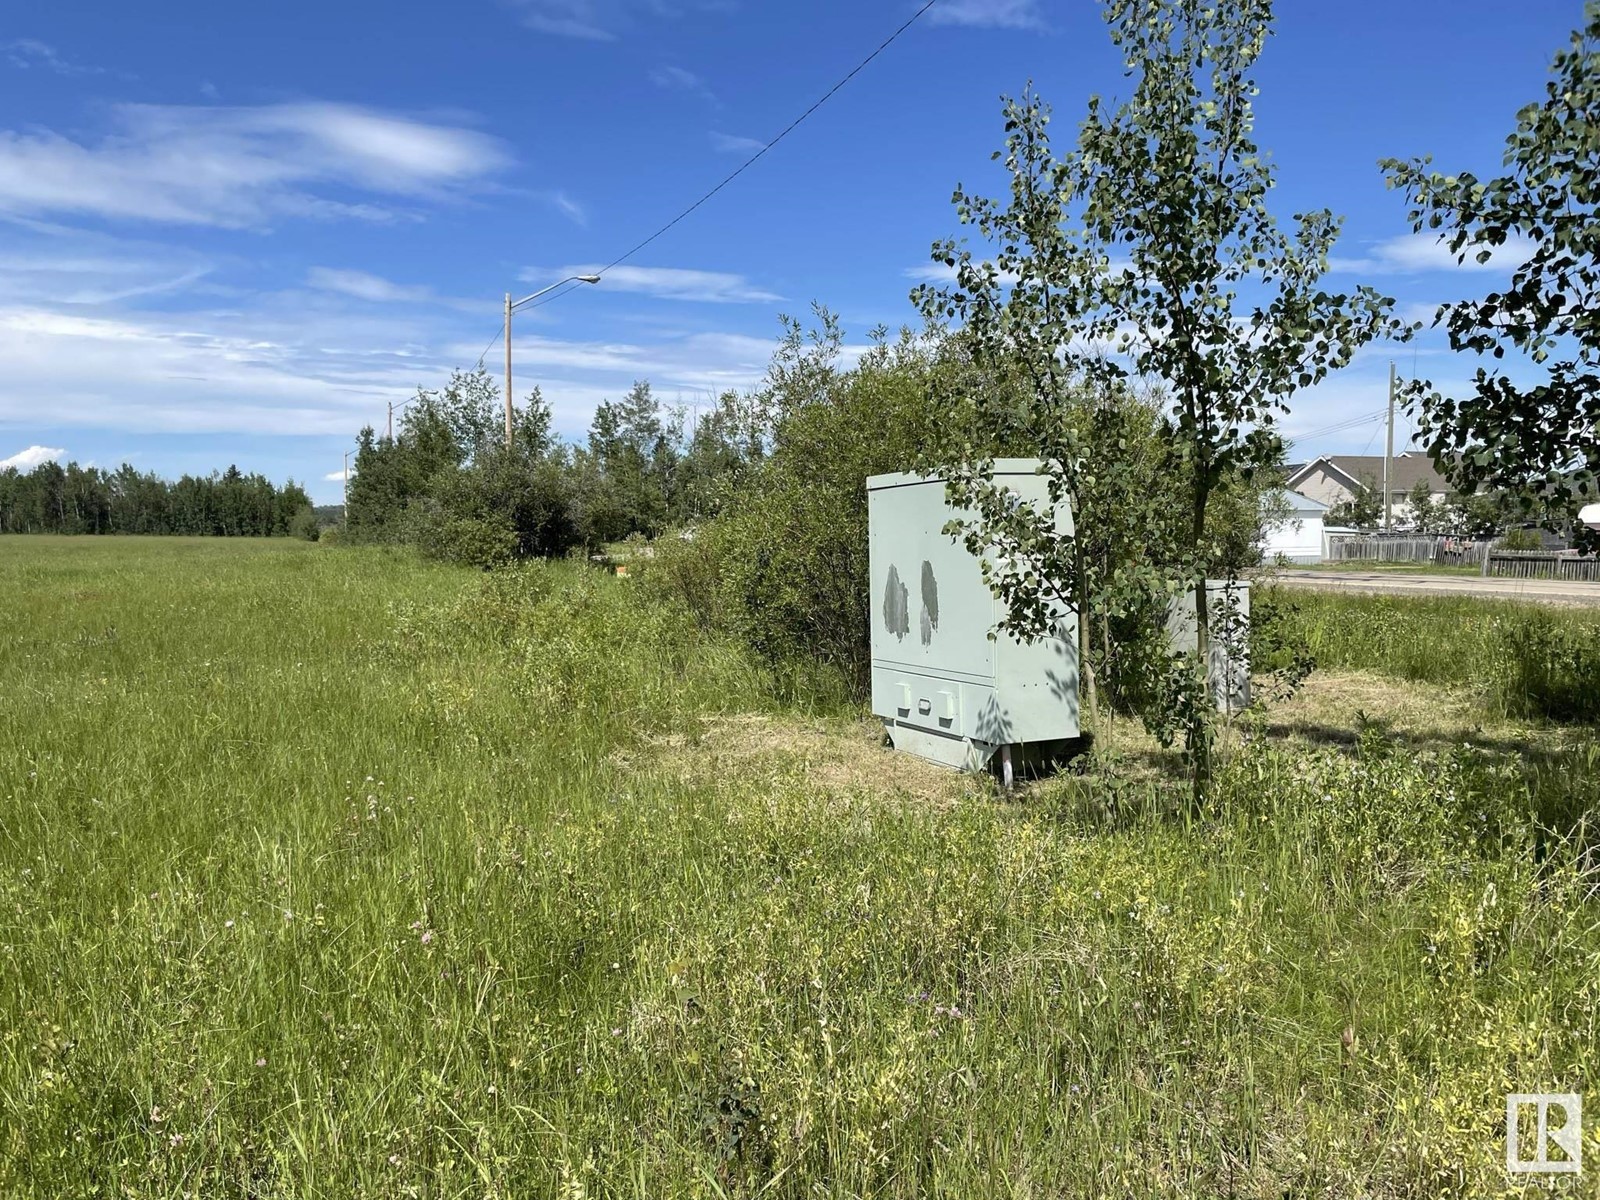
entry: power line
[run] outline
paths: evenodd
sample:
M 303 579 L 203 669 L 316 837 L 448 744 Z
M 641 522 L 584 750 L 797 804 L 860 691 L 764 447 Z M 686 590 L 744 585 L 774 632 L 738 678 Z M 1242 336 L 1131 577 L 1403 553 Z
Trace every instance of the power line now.
M 1293 438 L 1292 442 L 1296 444 L 1301 442 L 1315 440 L 1322 437 L 1353 429 L 1384 417 L 1386 410 L 1379 411 L 1362 417 L 1351 418 L 1337 424 L 1311 431 Z
M 503 326 L 498 326 L 495 334 L 477 358 L 477 366 L 481 369 L 484 365 L 484 360 L 489 350 L 493 348 L 496 343 L 500 341 L 504 333 Z
M 786 127 L 723 179 L 657 230 L 596 272 L 602 275 L 625 262 L 668 232 L 715 196 L 775 147 L 804 122 L 878 57 L 936 4 L 938 0 L 927 1 L 864 59 Z M 564 295 L 576 285 L 569 285 L 529 308 L 534 308 L 550 303 Z

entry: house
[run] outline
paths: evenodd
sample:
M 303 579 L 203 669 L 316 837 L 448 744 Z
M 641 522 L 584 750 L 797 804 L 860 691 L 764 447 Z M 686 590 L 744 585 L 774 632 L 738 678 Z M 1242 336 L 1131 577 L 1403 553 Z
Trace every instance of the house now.
M 1286 482 L 1290 489 L 1329 507 L 1349 502 L 1360 488 L 1368 489 L 1381 499 L 1384 474 L 1384 455 L 1326 455 L 1290 467 Z M 1444 500 L 1451 490 L 1444 477 L 1436 470 L 1428 456 L 1420 451 L 1406 451 L 1393 458 L 1390 467 L 1390 490 L 1395 524 L 1405 525 L 1409 518 L 1408 496 L 1419 481 L 1426 481 L 1434 501 Z
M 1324 559 L 1324 519 L 1328 505 L 1294 491 L 1286 491 L 1283 495 L 1290 509 L 1286 517 L 1266 527 L 1263 532 L 1262 548 L 1263 562 L 1272 564 L 1284 561 L 1299 564 L 1316 564 Z

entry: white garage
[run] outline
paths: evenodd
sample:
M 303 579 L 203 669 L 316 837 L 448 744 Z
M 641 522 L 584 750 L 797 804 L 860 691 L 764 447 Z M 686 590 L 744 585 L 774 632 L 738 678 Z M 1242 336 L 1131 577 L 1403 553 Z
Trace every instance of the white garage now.
M 1329 506 L 1294 491 L 1286 491 L 1282 494 L 1291 508 L 1287 518 L 1268 526 L 1265 531 L 1262 545 L 1263 561 L 1269 565 L 1282 561 L 1298 564 L 1318 564 L 1324 557 L 1324 518 Z

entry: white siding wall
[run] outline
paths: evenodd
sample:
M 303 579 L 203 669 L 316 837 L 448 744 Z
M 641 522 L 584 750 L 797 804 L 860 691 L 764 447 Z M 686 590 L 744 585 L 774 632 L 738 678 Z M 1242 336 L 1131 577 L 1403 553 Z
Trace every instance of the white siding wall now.
M 1324 521 L 1321 512 L 1292 514 L 1289 519 L 1268 528 L 1263 543 L 1264 561 L 1269 565 L 1277 561 L 1280 555 L 1291 562 L 1315 564 L 1322 561 Z

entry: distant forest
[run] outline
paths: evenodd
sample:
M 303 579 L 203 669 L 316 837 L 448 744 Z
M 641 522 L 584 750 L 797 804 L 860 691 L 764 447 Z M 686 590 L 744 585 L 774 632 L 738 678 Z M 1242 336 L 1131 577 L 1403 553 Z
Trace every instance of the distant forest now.
M 25 474 L 12 467 L 0 472 L 0 533 L 207 535 L 211 536 L 316 536 L 317 523 L 307 492 L 292 480 L 278 487 L 259 474 L 244 474 L 235 466 L 205 477 L 187 475 L 170 482 L 153 473 L 141 473 L 126 462 L 114 471 L 46 461 Z

